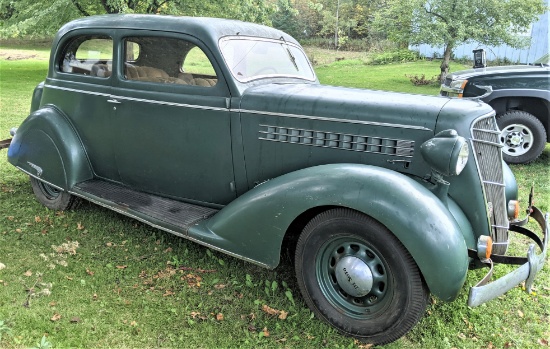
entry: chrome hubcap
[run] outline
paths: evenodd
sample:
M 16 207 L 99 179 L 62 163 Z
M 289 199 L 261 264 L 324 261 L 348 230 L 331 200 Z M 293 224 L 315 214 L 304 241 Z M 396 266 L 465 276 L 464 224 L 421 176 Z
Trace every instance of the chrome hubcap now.
M 337 264 L 335 268 L 335 273 L 338 284 L 346 293 L 354 297 L 362 297 L 366 295 L 371 291 L 373 284 L 373 275 L 368 265 L 359 258 L 352 256 L 348 256 L 341 259 Z
M 518 124 L 512 124 L 504 128 L 501 132 L 500 139 L 503 146 L 503 153 L 513 156 L 518 156 L 522 155 L 526 153 L 532 148 L 533 136 L 532 132 L 529 128 L 524 125 Z

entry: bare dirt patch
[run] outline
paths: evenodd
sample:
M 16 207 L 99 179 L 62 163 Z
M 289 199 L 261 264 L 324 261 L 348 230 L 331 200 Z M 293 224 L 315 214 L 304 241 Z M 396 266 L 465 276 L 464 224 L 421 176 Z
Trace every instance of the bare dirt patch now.
M 47 58 L 42 54 L 29 50 L 6 49 L 0 49 L 0 59 L 9 60 L 23 60 L 27 59 L 46 60 Z

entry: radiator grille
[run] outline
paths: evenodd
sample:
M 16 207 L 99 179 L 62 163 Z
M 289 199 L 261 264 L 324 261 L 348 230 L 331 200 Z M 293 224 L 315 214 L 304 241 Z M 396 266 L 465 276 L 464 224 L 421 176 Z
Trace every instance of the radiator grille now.
M 413 156 L 414 152 L 414 141 L 410 140 L 404 140 L 375 137 L 364 135 L 358 135 L 312 130 L 274 126 L 264 125 L 260 125 L 259 138 L 261 140 L 304 145 L 353 151 L 371 153 L 377 153 L 409 158 Z
M 490 224 L 492 229 L 491 236 L 494 242 L 493 253 L 498 254 L 505 254 L 508 244 L 508 229 L 509 225 L 505 193 L 505 187 L 502 160 L 501 145 L 499 138 L 500 133 L 494 117 L 495 116 L 491 115 L 477 119 L 472 128 L 472 140 L 475 158 L 477 165 L 479 174 L 483 187 Z

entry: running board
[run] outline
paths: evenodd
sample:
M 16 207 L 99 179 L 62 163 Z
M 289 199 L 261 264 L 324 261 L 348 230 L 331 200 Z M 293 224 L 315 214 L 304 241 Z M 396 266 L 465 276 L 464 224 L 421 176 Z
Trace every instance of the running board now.
M 201 221 L 207 219 L 219 211 L 218 210 L 202 206 L 195 205 L 138 191 L 116 184 L 100 180 L 90 180 L 76 184 L 70 192 L 75 195 L 81 197 L 122 214 L 139 220 L 150 225 L 170 232 L 180 236 L 187 237 L 189 228 Z

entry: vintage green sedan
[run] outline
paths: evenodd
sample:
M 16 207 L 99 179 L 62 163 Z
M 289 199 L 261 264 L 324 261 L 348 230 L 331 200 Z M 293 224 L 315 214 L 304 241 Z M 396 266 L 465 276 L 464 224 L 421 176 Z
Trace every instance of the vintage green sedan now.
M 51 210 L 68 210 L 83 198 L 168 232 L 268 268 L 275 268 L 279 264 L 283 241 L 295 249 L 295 271 L 303 299 L 316 315 L 343 333 L 369 343 L 384 344 L 402 337 L 423 316 L 430 293 L 444 301 L 454 301 L 464 284 L 469 266 L 491 266 L 488 277 L 470 290 L 469 305 L 475 306 L 491 300 L 524 281 L 529 291 L 537 272 L 543 267 L 547 251 L 548 218 L 529 202 L 529 215 L 541 226 L 538 235 L 519 226 L 516 181 L 503 161 L 494 111 L 485 103 L 478 101 L 321 86 L 301 46 L 286 33 L 264 26 L 232 20 L 140 15 L 108 15 L 75 20 L 62 27 L 53 42 L 47 78 L 34 91 L 30 115 L 13 134 L 8 150 L 8 161 L 29 176 L 36 198 Z M 511 231 L 526 235 L 534 241 L 524 257 L 505 256 Z M 515 271 L 489 284 L 493 262 L 520 265 Z

